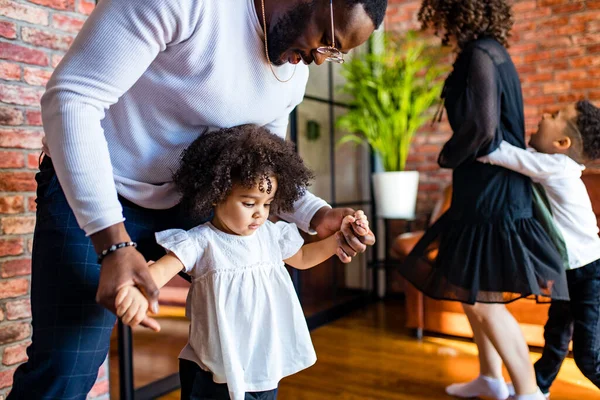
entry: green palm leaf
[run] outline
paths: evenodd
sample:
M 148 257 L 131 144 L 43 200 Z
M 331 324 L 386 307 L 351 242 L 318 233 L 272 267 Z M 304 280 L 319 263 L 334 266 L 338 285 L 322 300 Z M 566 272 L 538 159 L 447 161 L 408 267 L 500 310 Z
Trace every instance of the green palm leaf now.
M 439 97 L 443 83 L 442 77 L 448 72 L 441 62 L 443 55 L 442 51 L 431 51 L 431 47 L 414 32 L 409 32 L 402 39 L 382 33 L 384 50 L 378 54 L 368 53 L 354 56 L 350 61 L 343 65 L 342 73 L 346 79 L 346 83 L 341 89 L 352 96 L 351 109 L 337 120 L 337 126 L 350 132 L 339 141 L 338 145 L 367 142 L 381 158 L 386 171 L 399 171 L 404 170 L 414 134 L 428 121 L 429 110 Z

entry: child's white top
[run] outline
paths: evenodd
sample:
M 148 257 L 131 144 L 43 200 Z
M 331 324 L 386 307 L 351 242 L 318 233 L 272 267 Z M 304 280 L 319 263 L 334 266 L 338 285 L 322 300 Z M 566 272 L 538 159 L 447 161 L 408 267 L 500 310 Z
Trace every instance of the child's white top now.
M 294 77 L 284 84 L 276 80 L 266 60 L 262 30 L 253 0 L 102 0 L 88 19 L 69 50 L 54 72 L 41 101 L 44 128 L 49 152 L 66 196 L 79 224 L 88 235 L 124 220 L 117 193 L 136 204 L 148 209 L 167 209 L 177 204 L 181 198 L 172 181 L 172 173 L 178 169 L 181 154 L 202 132 L 251 123 L 262 126 L 285 138 L 290 112 L 302 101 L 308 77 L 308 66 L 285 64 L 275 68 L 277 75 L 286 80 L 296 70 Z M 327 203 L 307 193 L 295 206 L 295 213 L 281 218 L 295 223 L 306 232 L 313 214 Z
M 188 296 L 186 313 L 191 320 L 189 341 L 179 357 L 197 363 L 200 367 L 213 373 L 213 380 L 217 383 L 227 383 L 233 400 L 244 400 L 244 392 L 274 390 L 282 378 L 309 367 L 316 362 L 316 356 L 303 312 L 289 274 L 282 260 L 286 259 L 297 253 L 304 243 L 295 224 L 268 221 L 250 236 L 238 236 L 225 233 L 207 223 L 187 231 L 174 229 L 157 233 L 156 237 L 159 244 L 176 255 L 185 266 L 185 271 L 192 276 L 192 284 Z
M 539 153 L 532 149 L 525 150 L 511 145 L 506 142 L 502 142 L 499 148 L 490 154 L 479 159 L 480 161 L 504 167 L 530 177 L 534 182 L 538 182 L 544 187 L 551 207 L 552 214 L 555 225 L 563 235 L 569 260 L 569 268 L 573 269 L 584 266 L 600 258 L 600 240 L 597 222 L 587 190 L 581 178 L 582 172 L 585 167 L 564 154 L 551 154 Z

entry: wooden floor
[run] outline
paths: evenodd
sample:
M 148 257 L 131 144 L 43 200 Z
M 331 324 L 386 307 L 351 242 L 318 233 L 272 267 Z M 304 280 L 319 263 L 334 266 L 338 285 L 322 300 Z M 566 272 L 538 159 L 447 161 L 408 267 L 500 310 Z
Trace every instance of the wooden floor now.
M 478 366 L 475 347 L 472 343 L 447 338 L 427 337 L 420 342 L 415 339 L 403 328 L 402 305 L 394 301 L 374 305 L 312 332 L 312 337 L 318 356 L 317 365 L 281 381 L 278 400 L 429 400 L 450 399 L 444 392 L 444 387 L 450 383 L 469 380 L 478 374 Z M 162 320 L 163 330 L 159 335 L 137 329 L 134 334 L 136 387 L 159 378 L 177 371 L 177 354 L 186 341 L 187 333 L 187 323 L 180 319 Z M 600 399 L 600 391 L 582 376 L 571 359 L 567 359 L 552 390 L 552 400 L 585 400 Z M 116 357 L 111 357 L 111 382 L 118 382 Z M 111 387 L 112 399 L 118 399 L 118 388 L 116 384 Z M 179 393 L 175 392 L 161 398 L 172 400 L 179 399 Z M 532 360 L 538 359 L 539 354 L 531 353 Z

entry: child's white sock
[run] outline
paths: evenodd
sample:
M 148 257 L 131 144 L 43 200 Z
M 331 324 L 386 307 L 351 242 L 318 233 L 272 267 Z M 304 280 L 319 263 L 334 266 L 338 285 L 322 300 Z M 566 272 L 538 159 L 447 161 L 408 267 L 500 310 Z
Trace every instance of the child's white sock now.
M 509 395 L 507 385 L 503 379 L 492 378 L 480 374 L 476 379 L 466 383 L 454 384 L 446 387 L 446 393 L 452 396 L 466 398 L 479 397 L 483 396 L 499 400 L 507 399 Z
M 537 392 L 531 394 L 519 395 L 515 395 L 514 398 L 516 400 L 546 400 L 547 398 L 538 388 Z

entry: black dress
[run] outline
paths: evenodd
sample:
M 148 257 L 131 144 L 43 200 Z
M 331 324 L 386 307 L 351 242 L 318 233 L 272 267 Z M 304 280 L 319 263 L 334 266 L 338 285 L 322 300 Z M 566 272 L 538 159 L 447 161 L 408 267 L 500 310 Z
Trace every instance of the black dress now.
M 565 300 L 569 299 L 565 275 L 560 256 L 547 234 L 532 214 L 532 185 L 529 178 L 506 169 L 477 162 L 475 158 L 491 153 L 504 140 L 520 148 L 525 148 L 523 103 L 520 83 L 516 69 L 506 49 L 492 38 L 482 38 L 471 43 L 459 55 L 444 88 L 445 105 L 453 136 L 444 146 L 438 160 L 440 167 L 453 169 L 453 193 L 451 207 L 435 224 L 431 226 L 400 268 L 402 275 L 416 287 L 430 297 L 467 303 L 506 303 L 522 297 L 534 296 Z M 436 256 L 432 244 L 440 245 Z

